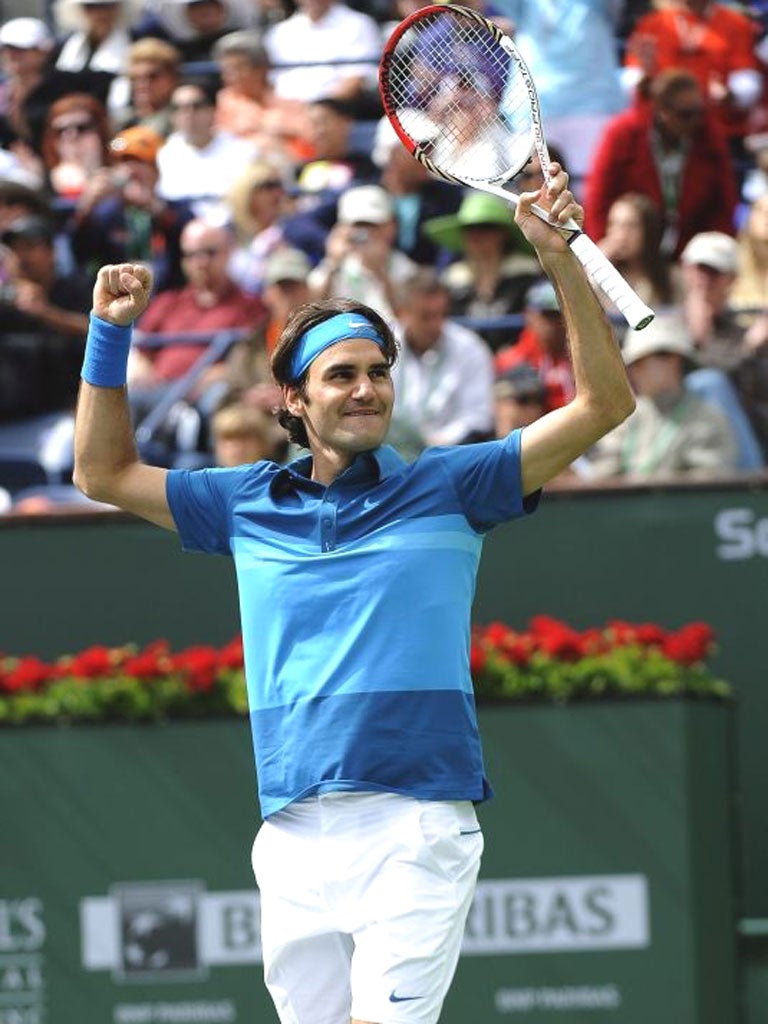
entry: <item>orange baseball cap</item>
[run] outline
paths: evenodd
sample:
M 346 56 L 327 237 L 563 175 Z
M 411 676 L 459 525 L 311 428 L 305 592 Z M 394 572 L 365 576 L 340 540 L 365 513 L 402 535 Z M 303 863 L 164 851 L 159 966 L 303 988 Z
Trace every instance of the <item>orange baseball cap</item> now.
M 129 158 L 148 163 L 155 163 L 158 152 L 164 142 L 163 137 L 151 129 L 143 126 L 135 126 L 124 129 L 110 141 L 110 151 L 113 157 L 118 159 Z

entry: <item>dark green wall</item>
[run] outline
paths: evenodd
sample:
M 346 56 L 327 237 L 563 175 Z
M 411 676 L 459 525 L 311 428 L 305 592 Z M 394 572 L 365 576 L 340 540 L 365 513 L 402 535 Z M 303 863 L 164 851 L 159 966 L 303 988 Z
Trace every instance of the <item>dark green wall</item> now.
M 740 699 L 738 773 L 741 790 L 743 911 L 748 916 L 768 918 L 768 812 L 765 781 L 765 737 L 768 733 L 768 586 L 768 485 L 763 487 L 547 495 L 535 517 L 493 531 L 486 544 L 474 613 L 478 623 L 500 618 L 519 626 L 537 612 L 560 616 L 577 626 L 597 625 L 611 617 L 657 621 L 670 627 L 701 618 L 716 627 L 720 648 L 715 668 L 736 685 Z M 174 644 L 228 641 L 237 631 L 237 594 L 228 559 L 182 554 L 174 535 L 135 521 L 101 516 L 94 519 L 0 523 L 0 562 L 3 585 L 0 650 L 51 656 L 95 643 L 144 642 L 164 636 Z

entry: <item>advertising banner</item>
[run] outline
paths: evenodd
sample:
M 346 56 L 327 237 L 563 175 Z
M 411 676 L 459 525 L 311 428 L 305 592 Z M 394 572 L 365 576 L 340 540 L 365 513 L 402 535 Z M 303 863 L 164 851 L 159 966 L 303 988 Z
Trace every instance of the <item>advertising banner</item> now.
M 442 1024 L 466 1024 L 467 1020 L 584 1024 L 734 1024 L 736 997 L 729 784 L 718 768 L 728 757 L 728 710 L 722 706 L 673 701 L 586 706 L 497 708 L 480 712 L 487 759 L 497 796 L 478 811 L 487 843 L 480 880 L 468 919 L 457 977 L 443 1012 Z M 247 722 L 230 720 L 135 726 L 0 730 L 0 1024 L 274 1024 L 276 1017 L 262 983 L 258 895 L 249 867 L 250 844 L 259 825 Z

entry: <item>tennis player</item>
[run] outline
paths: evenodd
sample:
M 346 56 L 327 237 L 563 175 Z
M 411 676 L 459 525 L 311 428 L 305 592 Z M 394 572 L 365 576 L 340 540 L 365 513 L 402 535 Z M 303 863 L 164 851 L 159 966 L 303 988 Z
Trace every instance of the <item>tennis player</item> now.
M 484 772 L 469 670 L 470 607 L 483 537 L 492 527 L 534 511 L 541 487 L 629 414 L 635 406 L 617 347 L 584 272 L 559 233 L 530 212 L 532 201 L 543 202 L 559 223 L 583 215 L 556 163 L 550 188 L 523 195 L 515 216 L 557 290 L 570 338 L 577 392 L 573 402 L 497 442 L 429 450 L 410 466 L 384 444 L 394 399 L 390 370 L 397 351 L 387 324 L 369 308 L 337 299 L 297 308 L 273 355 L 273 371 L 285 397 L 284 424 L 310 454 L 284 467 L 267 461 L 232 469 L 169 471 L 141 464 L 135 450 L 124 383 L 132 323 L 148 305 L 150 274 L 138 265 L 105 266 L 98 274 L 76 424 L 76 483 L 86 493 L 180 533 L 184 549 L 231 555 L 237 570 L 253 738 L 263 822 L 253 846 L 253 866 L 261 894 L 265 979 L 284 1024 L 435 1024 L 455 969 L 484 843 L 474 807 L 492 794 Z

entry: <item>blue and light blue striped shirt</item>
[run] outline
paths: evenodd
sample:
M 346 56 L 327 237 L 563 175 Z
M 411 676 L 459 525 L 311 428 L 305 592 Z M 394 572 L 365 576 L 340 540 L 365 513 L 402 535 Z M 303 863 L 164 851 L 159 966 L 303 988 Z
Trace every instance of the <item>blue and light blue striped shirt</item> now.
M 167 486 L 168 500 L 185 549 L 233 555 L 238 581 L 251 723 L 263 817 L 271 815 L 293 801 L 321 791 L 391 791 L 423 799 L 482 800 L 491 794 L 484 773 L 470 671 L 470 613 L 483 537 L 490 528 L 534 509 L 538 496 L 524 501 L 521 491 L 520 431 L 499 442 L 428 450 L 408 465 L 388 446 L 361 455 L 328 488 L 309 479 L 310 457 L 282 467 L 268 461 L 238 468 L 170 472 Z

